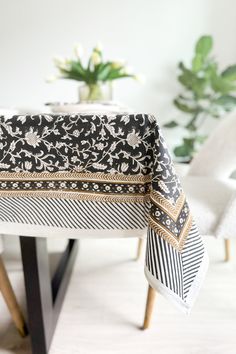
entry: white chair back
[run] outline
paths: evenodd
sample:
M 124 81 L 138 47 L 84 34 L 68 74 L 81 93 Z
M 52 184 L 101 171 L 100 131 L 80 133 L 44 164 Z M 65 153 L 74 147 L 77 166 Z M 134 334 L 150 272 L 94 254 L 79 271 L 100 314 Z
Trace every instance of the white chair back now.
M 202 148 L 193 160 L 190 165 L 188 175 L 211 176 L 215 178 L 229 178 L 232 173 L 236 170 L 236 112 L 234 112 L 221 119 L 222 120 L 204 144 Z

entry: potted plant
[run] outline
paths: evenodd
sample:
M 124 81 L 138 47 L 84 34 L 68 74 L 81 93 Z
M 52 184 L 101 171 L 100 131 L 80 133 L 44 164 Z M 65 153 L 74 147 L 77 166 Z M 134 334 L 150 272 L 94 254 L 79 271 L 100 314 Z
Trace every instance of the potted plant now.
M 87 62 L 83 63 L 82 60 L 83 50 L 81 45 L 77 45 L 75 48 L 75 58 L 67 59 L 55 58 L 54 61 L 56 67 L 59 72 L 57 76 L 52 77 L 47 80 L 51 82 L 57 79 L 69 79 L 78 81 L 82 83 L 79 87 L 79 98 L 80 102 L 88 101 L 92 102 L 97 101 L 108 101 L 112 100 L 112 82 L 115 80 L 125 78 L 133 78 L 138 80 L 140 78 L 128 71 L 123 62 L 115 61 L 110 61 L 104 60 L 101 45 L 97 45 L 92 51 Z
M 186 116 L 187 120 L 182 117 L 182 122 L 173 120 L 164 125 L 166 128 L 173 128 L 180 126 L 184 128 L 185 132 L 182 143 L 174 148 L 174 155 L 179 159 L 186 161 L 190 161 L 206 138 L 206 135 L 200 134 L 200 129 L 205 121 L 210 118 L 214 118 L 218 119 L 228 112 L 235 108 L 236 104 L 236 98 L 233 94 L 236 90 L 236 64 L 228 67 L 222 71 L 220 71 L 218 64 L 214 57 L 211 55 L 213 46 L 213 40 L 211 36 L 203 36 L 196 42 L 195 51 L 192 61 L 191 66 L 187 66 L 181 61 L 178 66 L 179 70 L 178 80 L 182 87 L 182 91 L 173 101 L 174 105 Z

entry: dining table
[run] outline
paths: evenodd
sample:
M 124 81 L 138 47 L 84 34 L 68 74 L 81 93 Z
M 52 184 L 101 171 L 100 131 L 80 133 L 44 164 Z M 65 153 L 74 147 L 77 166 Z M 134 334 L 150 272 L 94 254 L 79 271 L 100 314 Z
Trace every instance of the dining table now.
M 10 239 L 11 235 L 19 235 L 20 239 L 26 294 L 28 315 L 28 324 L 33 354 L 44 354 L 48 352 L 77 252 L 79 239 L 98 238 L 124 238 L 131 237 L 147 239 L 144 272 L 149 285 L 186 313 L 190 312 L 205 276 L 208 264 L 208 259 L 202 238 L 199 233 L 174 166 L 170 153 L 157 120 L 152 114 L 121 112 L 115 112 L 108 108 L 104 111 L 48 113 L 0 116 L 0 232 Z M 54 275 L 50 277 L 48 252 L 46 243 L 48 238 L 63 238 L 68 240 L 67 246 L 61 257 Z

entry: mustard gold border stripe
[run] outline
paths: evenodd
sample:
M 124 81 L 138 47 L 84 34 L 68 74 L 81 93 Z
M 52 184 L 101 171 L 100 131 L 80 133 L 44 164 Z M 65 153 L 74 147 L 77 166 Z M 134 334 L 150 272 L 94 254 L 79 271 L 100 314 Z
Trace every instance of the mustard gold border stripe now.
M 0 197 L 38 197 L 59 198 L 81 200 L 103 201 L 104 202 L 126 202 L 131 203 L 129 202 L 143 203 L 149 200 L 149 195 L 132 194 L 128 195 L 120 194 L 114 194 L 110 193 L 110 194 L 90 192 L 79 192 L 75 190 L 73 191 L 60 191 L 30 190 L 15 190 L 11 191 L 5 190 L 0 190 Z
M 170 201 L 165 198 L 160 194 L 157 192 L 153 190 L 152 190 L 150 194 L 150 199 L 155 205 L 159 207 L 166 213 L 176 222 L 182 209 L 186 199 L 184 193 L 181 193 L 176 202 L 174 206 Z
M 161 224 L 156 221 L 150 214 L 149 219 L 149 224 L 152 229 L 156 232 L 158 236 L 162 237 L 164 239 L 176 249 L 181 252 L 184 246 L 185 242 L 185 241 L 188 235 L 192 225 L 192 218 L 191 214 L 189 214 L 187 219 L 186 220 L 183 228 L 178 238 L 174 234 Z
M 16 172 L 18 173 L 12 172 L 13 173 L 7 172 L 0 172 L 0 181 L 15 180 L 13 181 L 32 180 L 41 180 L 39 181 L 46 180 L 77 180 L 82 181 L 82 180 L 86 181 L 107 182 L 119 182 L 126 183 L 130 182 L 134 184 L 146 183 L 151 182 L 152 178 L 151 175 L 131 175 L 119 174 L 99 173 L 101 172 L 95 173 L 67 172 L 46 172 L 38 173 L 34 172 L 30 173 L 26 172 Z

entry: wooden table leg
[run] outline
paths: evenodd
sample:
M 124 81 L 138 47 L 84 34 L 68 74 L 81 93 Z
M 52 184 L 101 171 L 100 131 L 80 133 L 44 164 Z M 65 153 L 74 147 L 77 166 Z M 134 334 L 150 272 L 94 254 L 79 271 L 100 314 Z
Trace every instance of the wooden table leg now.
M 12 287 L 9 279 L 2 259 L 0 255 L 0 290 L 11 314 L 13 320 L 16 326 L 16 327 L 21 335 L 23 337 L 27 335 L 27 330 L 23 315 L 20 308 L 18 304 Z
M 139 238 L 138 241 L 137 252 L 136 256 L 136 260 L 138 260 L 140 258 L 143 246 L 143 241 L 145 241 L 141 238 Z
M 226 239 L 224 240 L 225 244 L 225 260 L 226 262 L 230 260 L 230 240 L 228 239 Z
M 152 314 L 153 313 L 154 303 L 155 303 L 156 291 L 150 286 L 149 285 L 148 291 L 146 305 L 146 307 L 144 321 L 142 329 L 144 330 L 148 328 L 149 328 L 150 323 Z

